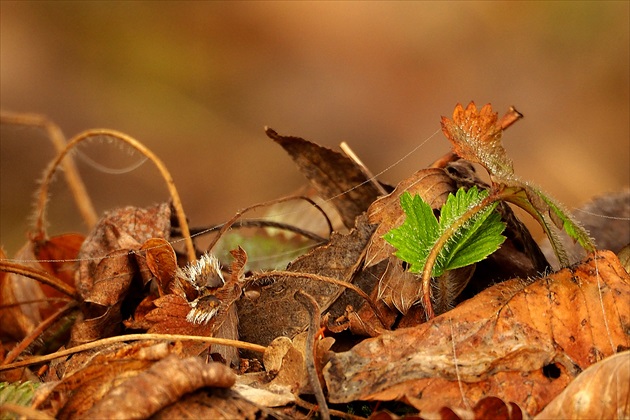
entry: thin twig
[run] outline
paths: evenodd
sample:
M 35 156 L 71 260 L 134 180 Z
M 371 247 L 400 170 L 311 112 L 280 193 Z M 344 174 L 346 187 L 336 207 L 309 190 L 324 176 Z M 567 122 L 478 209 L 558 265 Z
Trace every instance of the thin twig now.
M 288 197 L 276 199 L 250 206 L 236 212 L 234 216 L 227 222 L 223 224 L 217 235 L 207 247 L 207 251 L 210 252 L 214 247 L 218 241 L 225 233 L 228 230 L 235 224 L 237 220 L 241 218 L 243 214 L 258 208 L 293 200 L 301 199 L 307 201 L 323 214 L 328 225 L 330 234 L 333 230 L 332 223 L 322 208 L 310 198 L 303 196 L 290 196 Z
M 143 340 L 166 340 L 171 341 L 186 340 L 195 341 L 240 348 L 260 353 L 265 353 L 266 347 L 260 345 L 234 340 L 211 337 L 205 337 L 188 335 L 168 334 L 130 334 L 107 338 L 84 344 L 65 350 L 42 356 L 35 356 L 22 361 L 4 365 L 0 365 L 0 372 L 3 371 L 40 363 L 52 360 L 88 350 L 119 342 Z
M 5 260 L 0 260 L 0 271 L 17 274 L 28 277 L 47 285 L 64 294 L 74 299 L 80 299 L 76 291 L 73 287 L 44 271 Z
M 306 238 L 314 241 L 318 243 L 324 243 L 328 240 L 312 232 L 305 230 L 293 225 L 285 223 L 261 219 L 248 219 L 237 221 L 232 224 L 232 228 L 249 228 L 253 227 L 274 228 L 280 229 L 296 233 Z M 218 225 L 210 227 L 191 227 L 190 230 L 191 235 L 196 236 L 214 232 L 221 229 L 226 225 L 223 223 Z M 179 230 L 176 228 L 172 229 L 175 234 L 179 234 Z
M 305 361 L 307 373 L 317 401 L 319 406 L 319 412 L 323 420 L 330 420 L 330 413 L 328 407 L 319 378 L 315 361 L 316 357 L 315 350 L 315 345 L 316 335 L 320 325 L 320 308 L 316 301 L 313 297 L 301 290 L 299 290 L 293 294 L 295 299 L 306 308 L 310 315 L 310 320 L 305 347 Z
M 32 331 L 14 348 L 7 354 L 2 364 L 8 364 L 15 360 L 25 349 L 51 325 L 58 319 L 72 309 L 77 306 L 77 301 L 72 301 L 59 310 L 57 311 L 42 322 Z

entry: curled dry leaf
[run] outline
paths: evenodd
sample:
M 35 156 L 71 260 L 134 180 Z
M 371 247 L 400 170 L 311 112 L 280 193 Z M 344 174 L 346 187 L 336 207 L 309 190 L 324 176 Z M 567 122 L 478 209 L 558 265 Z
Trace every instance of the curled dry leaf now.
M 630 351 L 625 351 L 609 357 L 591 366 L 584 371 L 572 382 L 550 403 L 538 414 L 537 419 L 561 418 L 611 418 L 621 419 L 630 417 Z
M 121 417 L 133 419 L 147 418 L 160 410 L 178 401 L 183 395 L 204 387 L 229 388 L 235 383 L 236 376 L 228 367 L 220 363 L 205 363 L 202 359 L 195 357 L 182 359 L 172 355 L 156 363 L 146 370 L 114 387 L 110 390 L 93 406 L 85 414 L 85 418 L 108 418 Z
M 368 207 L 380 194 L 378 190 L 373 184 L 369 183 L 367 178 L 358 166 L 350 159 L 342 154 L 297 137 L 281 136 L 268 127 L 265 132 L 269 137 L 285 149 L 297 164 L 300 170 L 315 188 L 321 197 L 332 202 L 338 211 L 346 228 L 352 228 L 355 224 L 355 218 L 364 212 Z
M 163 238 L 152 238 L 144 242 L 140 250 L 145 252 L 145 254 L 140 253 L 136 254 L 136 259 L 140 267 L 140 271 L 143 277 L 145 286 L 151 278 L 155 278 L 158 288 L 160 296 L 165 295 L 170 289 L 171 284 L 175 277 L 177 270 L 177 260 L 175 252 L 169 242 Z M 150 277 L 142 267 L 145 263 L 148 270 L 151 276 Z
M 520 280 L 510 280 L 488 289 L 445 314 L 419 326 L 385 333 L 378 337 L 363 341 L 347 352 L 334 355 L 324 370 L 331 403 L 339 403 L 360 400 L 382 400 L 403 399 L 423 411 L 436 411 L 445 406 L 462 406 L 462 398 L 472 404 L 484 397 L 492 395 L 515 402 L 533 416 L 548 403 L 582 370 L 605 357 L 630 346 L 630 338 L 627 327 L 630 323 L 630 277 L 611 252 L 600 252 L 577 267 L 565 269 L 527 285 Z M 525 377 L 528 385 L 523 387 Z
M 141 299 L 131 293 L 143 289 L 140 280 L 133 282 L 137 275 L 137 266 L 132 259 L 130 251 L 138 250 L 144 242 L 152 238 L 169 238 L 171 208 L 166 202 L 144 209 L 129 206 L 106 213 L 84 242 L 78 256 L 80 261 L 78 270 L 75 274 L 76 288 L 86 303 L 83 307 L 84 320 L 75 324 L 72 333 L 72 343 L 78 343 L 92 341 L 96 339 L 106 337 L 120 330 L 122 318 L 121 308 L 127 299 L 138 300 L 132 304 L 137 305 Z

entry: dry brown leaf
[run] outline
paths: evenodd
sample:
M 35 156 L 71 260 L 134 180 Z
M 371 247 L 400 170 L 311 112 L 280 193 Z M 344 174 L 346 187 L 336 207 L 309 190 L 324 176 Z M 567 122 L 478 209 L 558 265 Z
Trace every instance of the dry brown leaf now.
M 160 296 L 165 295 L 170 289 L 171 284 L 175 277 L 177 270 L 177 260 L 175 252 L 170 243 L 166 240 L 162 238 L 152 238 L 144 242 L 140 250 L 145 252 L 144 256 L 141 252 L 136 254 L 136 259 L 140 267 L 140 272 L 143 276 L 145 286 L 151 278 L 155 278 L 158 288 Z M 146 264 L 150 277 L 142 268 L 142 264 Z
M 176 356 L 170 355 L 133 377 L 116 385 L 85 413 L 85 418 L 121 418 L 136 419 L 147 418 L 160 410 L 176 402 L 184 395 L 203 387 L 230 388 L 234 383 L 237 377 L 228 367 L 220 363 L 205 363 L 202 359 L 195 357 L 180 359 Z
M 269 137 L 285 149 L 293 159 L 301 171 L 316 189 L 321 197 L 332 202 L 341 216 L 345 227 L 352 228 L 355 224 L 355 218 L 366 211 L 368 207 L 380 194 L 376 187 L 370 183 L 358 166 L 350 159 L 342 154 L 297 137 L 281 136 L 268 127 L 265 132 Z
M 472 405 L 484 397 L 493 395 L 518 404 L 530 414 L 536 414 L 550 401 L 582 370 L 606 356 L 630 347 L 630 336 L 626 328 L 630 323 L 630 277 L 620 265 L 613 253 L 602 251 L 575 267 L 563 270 L 524 286 L 521 280 L 510 280 L 488 289 L 454 309 L 418 327 L 387 332 L 376 338 L 365 340 L 347 352 L 334 355 L 324 371 L 331 402 L 338 403 L 359 400 L 381 400 L 404 399 L 420 410 L 436 411 L 443 407 L 463 407 L 462 398 Z
M 279 276 L 272 279 L 265 279 L 264 283 L 247 285 L 259 287 L 260 295 L 254 299 L 244 298 L 237 302 L 240 338 L 244 341 L 264 345 L 268 345 L 275 337 L 284 336 L 291 338 L 306 328 L 310 318 L 309 312 L 292 297 L 296 290 L 302 290 L 315 298 L 322 312 L 328 310 L 336 299 L 344 292 L 344 288 L 337 285 L 314 280 L 310 278 L 293 278 Z M 366 222 L 364 215 L 357 219 L 357 226 L 345 235 L 333 234 L 329 242 L 296 259 L 288 266 L 287 271 L 316 274 L 350 282 L 362 260 L 364 251 L 373 230 Z M 363 303 L 362 299 L 358 298 L 356 307 Z M 343 307 L 337 317 L 343 313 Z
M 537 415 L 536 419 L 563 418 L 598 418 L 602 419 L 609 418 L 623 419 L 630 417 L 630 351 L 624 351 L 596 363 L 585 370 Z
M 161 238 L 168 239 L 170 234 L 170 224 L 171 210 L 167 202 L 144 209 L 129 206 L 106 213 L 85 240 L 77 257 L 81 259 L 75 280 L 77 289 L 84 298 L 89 294 L 96 280 L 94 276 L 98 266 L 104 256 L 113 251 L 124 249 L 139 249 L 144 242 L 152 238 Z
M 174 404 L 165 407 L 150 418 L 157 420 L 188 419 L 192 420 L 205 419 L 223 419 L 227 420 L 240 419 L 253 420 L 265 418 L 274 418 L 285 419 L 286 417 L 277 414 L 272 411 L 254 403 L 244 396 L 240 389 L 236 392 L 237 385 L 229 389 L 215 388 L 210 391 L 200 389 L 196 392 L 185 395 Z

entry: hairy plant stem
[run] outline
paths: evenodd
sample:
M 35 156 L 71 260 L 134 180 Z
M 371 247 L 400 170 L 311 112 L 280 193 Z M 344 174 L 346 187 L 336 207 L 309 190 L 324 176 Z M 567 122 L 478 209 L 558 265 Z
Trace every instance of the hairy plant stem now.
M 176 188 L 172 177 L 163 162 L 148 148 L 134 138 L 116 130 L 104 129 L 92 129 L 83 132 L 72 138 L 71 140 L 52 162 L 47 169 L 38 196 L 38 216 L 36 222 L 36 231 L 39 233 L 44 231 L 44 225 L 46 205 L 48 201 L 48 187 L 57 167 L 63 160 L 71 149 L 81 142 L 89 138 L 97 136 L 107 136 L 115 138 L 128 144 L 152 161 L 164 179 L 168 188 L 186 247 L 188 260 L 192 262 L 196 260 L 196 255 L 188 225 L 179 194 Z
M 489 195 L 474 206 L 469 209 L 453 222 L 440 236 L 431 249 L 429 253 L 422 272 L 422 289 L 423 293 L 422 300 L 427 320 L 434 318 L 435 314 L 431 300 L 431 281 L 433 269 L 440 253 L 446 244 L 461 227 L 478 213 L 482 211 L 487 207 L 498 201 L 505 200 L 507 196 L 515 193 L 511 189 L 507 189 L 503 186 L 499 184 L 497 192 L 494 185 Z

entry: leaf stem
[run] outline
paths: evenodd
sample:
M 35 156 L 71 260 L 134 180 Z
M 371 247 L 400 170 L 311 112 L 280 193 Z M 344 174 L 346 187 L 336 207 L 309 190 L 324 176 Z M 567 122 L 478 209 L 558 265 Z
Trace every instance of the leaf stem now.
M 506 189 L 499 185 L 499 191 L 494 191 L 494 185 L 489 195 L 470 208 L 452 223 L 439 237 L 431 249 L 429 253 L 422 272 L 422 301 L 427 319 L 431 319 L 435 317 L 435 313 L 431 301 L 431 281 L 433 269 L 440 253 L 446 244 L 460 228 L 477 214 L 482 211 L 487 207 L 498 201 L 504 200 L 508 196 L 515 193 L 510 189 Z

